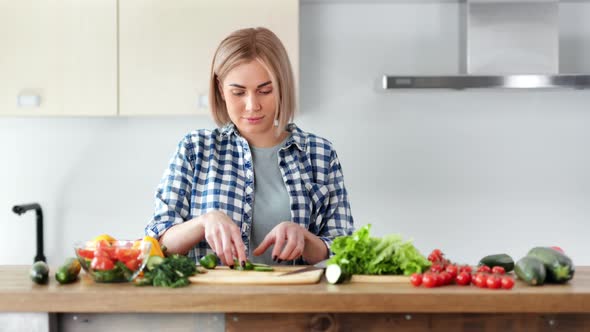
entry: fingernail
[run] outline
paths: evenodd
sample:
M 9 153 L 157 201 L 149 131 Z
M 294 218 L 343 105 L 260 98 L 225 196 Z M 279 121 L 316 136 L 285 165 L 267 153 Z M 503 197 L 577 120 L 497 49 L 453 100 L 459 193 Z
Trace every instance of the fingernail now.
M 278 259 L 278 261 L 276 262 L 281 263 L 282 261 L 282 259 Z
M 273 256 L 272 260 L 275 261 L 277 260 L 277 256 L 275 256 L 277 255 Z
M 234 265 L 230 265 L 230 267 L 229 265 L 230 269 L 234 269 Z
M 246 265 L 245 261 L 241 261 L 241 264 L 242 268 L 245 268 L 245 264 Z

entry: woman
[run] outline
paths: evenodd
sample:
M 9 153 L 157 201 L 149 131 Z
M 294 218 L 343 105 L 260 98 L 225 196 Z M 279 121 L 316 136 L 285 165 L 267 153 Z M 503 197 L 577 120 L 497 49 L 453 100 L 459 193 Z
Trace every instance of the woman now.
M 289 122 L 294 118 L 295 98 L 293 73 L 285 48 L 275 34 L 264 28 L 237 30 L 223 40 L 216 51 L 212 65 L 209 97 L 213 118 L 220 128 L 190 132 L 180 142 L 156 192 L 155 215 L 146 228 L 146 233 L 158 239 L 172 253 L 182 253 L 198 259 L 212 250 L 218 255 L 222 263 L 233 268 L 235 259 L 243 266 L 248 259 L 265 263 L 290 261 L 301 258 L 307 263 L 313 264 L 329 257 L 330 244 L 335 237 L 353 233 L 353 221 L 339 161 L 331 143 L 324 139 L 303 131 Z

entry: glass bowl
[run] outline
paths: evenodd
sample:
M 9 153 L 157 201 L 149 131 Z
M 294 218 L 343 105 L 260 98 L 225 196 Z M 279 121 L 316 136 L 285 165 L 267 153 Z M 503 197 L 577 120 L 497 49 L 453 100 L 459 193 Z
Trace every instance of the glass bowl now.
M 76 256 L 85 272 L 90 275 L 95 282 L 107 283 L 132 281 L 140 272 L 144 268 L 149 256 L 151 248 L 151 243 L 140 240 L 119 240 L 111 241 L 102 240 L 98 241 L 85 241 L 77 242 L 74 246 Z

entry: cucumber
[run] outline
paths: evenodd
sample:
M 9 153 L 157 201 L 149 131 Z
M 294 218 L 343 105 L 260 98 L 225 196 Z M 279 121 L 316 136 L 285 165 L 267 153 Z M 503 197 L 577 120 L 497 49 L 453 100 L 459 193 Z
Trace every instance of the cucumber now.
M 151 271 L 155 269 L 155 267 L 163 263 L 164 262 L 164 258 L 160 256 L 155 256 L 155 255 L 149 257 L 146 266 L 148 271 Z
M 518 261 L 515 265 L 514 270 L 518 278 L 522 280 L 528 284 L 534 286 L 539 286 L 544 284 L 546 277 L 546 269 L 542 261 L 534 257 L 529 256 L 525 256 Z
M 535 247 L 528 252 L 527 256 L 536 258 L 542 261 L 547 271 L 547 281 L 555 283 L 564 283 L 572 279 L 575 271 L 575 268 L 571 259 L 564 254 L 554 249 L 547 247 Z
M 38 284 L 46 284 L 48 281 L 49 277 L 49 268 L 47 264 L 45 262 L 41 261 L 36 261 L 32 266 L 30 272 L 30 277 L 32 281 Z
M 216 265 L 217 267 L 218 258 L 216 254 L 212 253 L 202 257 L 199 261 L 200 265 L 207 269 L 215 269 Z
M 509 255 L 505 254 L 496 254 L 490 255 L 484 257 L 480 260 L 479 265 L 485 265 L 491 268 L 495 266 L 500 266 L 504 268 L 506 272 L 511 272 L 514 268 L 514 260 Z
M 329 265 L 328 265 L 325 271 L 325 276 L 327 281 L 331 284 L 339 284 L 347 281 L 351 279 L 351 275 L 347 273 L 337 264 L 331 264 Z
M 66 284 L 74 282 L 78 277 L 81 267 L 80 262 L 75 258 L 67 258 L 62 266 L 59 267 L 55 275 L 56 280 L 61 284 Z
M 266 266 L 254 265 L 253 268 L 254 271 L 263 272 L 271 272 L 275 270 L 272 267 L 268 266 Z

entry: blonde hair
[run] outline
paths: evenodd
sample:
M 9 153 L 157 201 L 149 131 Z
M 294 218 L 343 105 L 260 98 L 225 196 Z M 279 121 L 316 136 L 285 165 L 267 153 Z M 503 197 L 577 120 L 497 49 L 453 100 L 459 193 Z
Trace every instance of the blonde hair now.
M 219 89 L 219 84 L 232 69 L 242 64 L 255 60 L 259 61 L 269 73 L 275 89 L 278 93 L 276 100 L 276 111 L 278 115 L 277 137 L 284 130 L 289 122 L 293 120 L 295 109 L 295 87 L 293 71 L 286 50 L 278 37 L 268 29 L 260 27 L 237 30 L 233 32 L 220 43 L 213 58 L 211 71 L 209 97 L 212 116 L 218 126 L 222 126 L 231 122 L 227 110 L 226 104 Z

